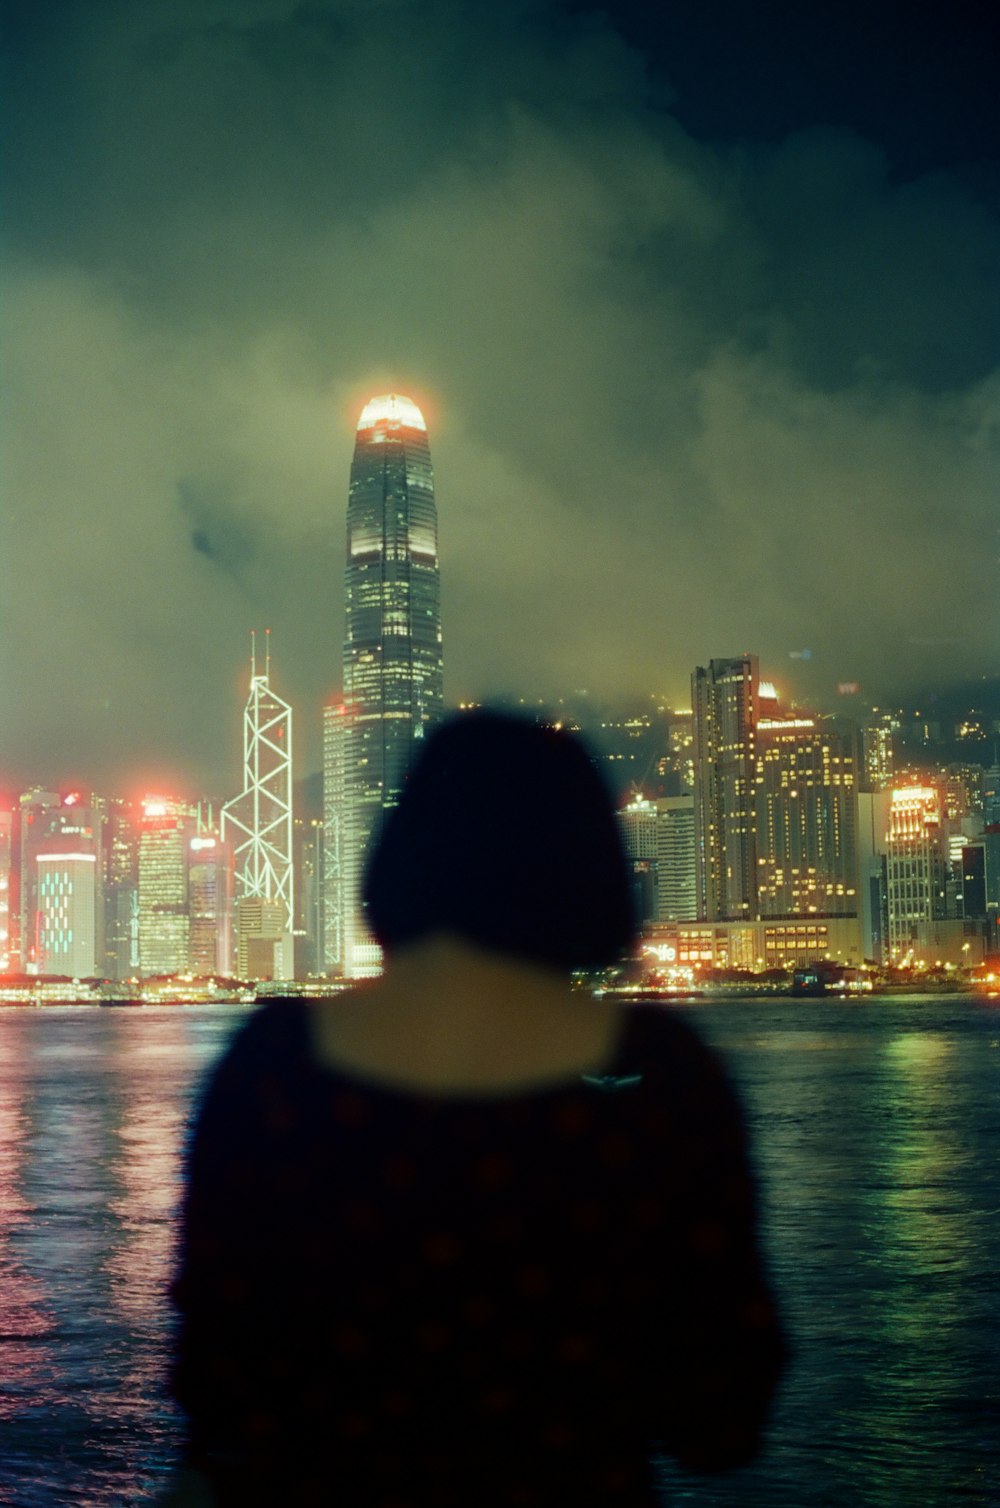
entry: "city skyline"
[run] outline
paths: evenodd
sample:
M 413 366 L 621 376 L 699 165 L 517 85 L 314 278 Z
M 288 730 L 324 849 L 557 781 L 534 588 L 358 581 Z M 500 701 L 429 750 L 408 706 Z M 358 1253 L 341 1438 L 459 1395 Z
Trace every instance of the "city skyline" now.
M 990 735 L 1000 736 L 1000 718 L 966 718 L 958 727 L 923 719 L 908 727 L 886 711 L 863 722 L 786 705 L 750 655 L 694 668 L 692 709 L 599 722 L 585 728 L 591 751 L 619 796 L 619 816 L 642 934 L 633 964 L 654 969 L 787 970 L 806 961 L 812 967 L 976 967 L 996 949 L 996 912 L 1000 896 L 1000 759 L 987 768 Z M 349 581 L 362 609 L 357 624 L 348 619 L 345 652 L 365 667 L 386 660 L 375 679 L 363 674 L 352 707 L 330 706 L 323 821 L 291 810 L 291 711 L 270 686 L 270 653 L 261 676 L 254 661 L 245 720 L 245 789 L 221 810 L 160 793 L 136 805 L 113 795 L 24 791 L 11 811 L 0 809 L 0 963 L 12 999 L 38 978 L 102 979 L 105 992 L 141 978 L 156 998 L 174 977 L 180 988 L 210 988 L 210 977 L 266 981 L 358 978 L 378 968 L 377 950 L 357 931 L 350 883 L 352 837 L 357 860 L 373 820 L 395 802 L 404 759 L 395 739 L 381 762 L 372 756 L 404 714 L 413 740 L 431 721 L 423 694 L 440 676 L 437 632 L 426 634 L 428 655 L 415 682 L 373 624 L 389 615 L 413 634 L 413 613 L 425 612 L 429 594 L 407 582 L 409 546 L 434 536 L 429 459 L 422 431 L 389 422 L 378 438 L 361 422 L 349 513 L 348 541 L 381 541 L 373 573 Z
M 896 6 L 794 15 L 721 3 L 644 17 L 634 4 L 500 3 L 484 12 L 434 0 L 380 6 L 325 0 L 303 8 L 280 0 L 31 5 L 7 7 L 5 359 L 0 772 L 112 784 L 133 767 L 227 790 L 239 758 L 237 719 L 246 628 L 268 623 L 283 647 L 284 695 L 304 712 L 339 692 L 340 494 L 358 408 L 373 392 L 409 392 L 432 428 L 447 559 L 448 701 L 571 692 L 684 695 L 688 670 L 708 653 L 753 650 L 804 699 L 824 702 L 842 682 L 881 702 L 997 664 L 996 407 L 1000 236 L 995 112 L 985 110 L 993 41 L 968 8 L 932 18 Z M 319 719 L 301 718 L 302 768 L 320 767 Z

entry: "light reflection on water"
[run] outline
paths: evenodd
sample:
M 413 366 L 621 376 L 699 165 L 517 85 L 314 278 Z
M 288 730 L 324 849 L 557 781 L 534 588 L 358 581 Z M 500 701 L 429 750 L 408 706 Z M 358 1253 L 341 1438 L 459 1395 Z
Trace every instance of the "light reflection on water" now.
M 849 1001 L 731 1000 L 697 1007 L 693 1017 L 726 1055 L 744 1091 L 765 1186 L 768 1245 L 798 1353 L 764 1461 L 732 1476 L 695 1482 L 666 1467 L 672 1500 L 715 1508 L 894 1508 L 1000 1504 L 1000 1008 L 995 1004 L 952 998 Z M 168 1321 L 162 1296 L 170 1265 L 180 1146 L 193 1086 L 243 1014 L 237 1007 L 129 1010 L 88 1009 L 0 1010 L 0 1430 L 4 1431 L 0 1504 L 14 1508 L 75 1504 L 101 1508 L 141 1502 L 168 1469 L 177 1422 L 160 1392 Z

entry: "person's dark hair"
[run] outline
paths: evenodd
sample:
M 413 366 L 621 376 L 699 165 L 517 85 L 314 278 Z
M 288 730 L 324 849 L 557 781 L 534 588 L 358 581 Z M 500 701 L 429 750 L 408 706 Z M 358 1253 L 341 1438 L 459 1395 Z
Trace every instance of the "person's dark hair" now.
M 430 736 L 410 771 L 398 805 L 389 812 L 368 861 L 362 894 L 370 927 L 387 954 L 437 932 L 451 932 L 481 946 L 562 970 L 598 968 L 613 963 L 633 940 L 635 928 L 628 871 L 613 805 L 603 780 L 580 741 L 569 733 L 499 712 L 477 711 L 453 716 Z

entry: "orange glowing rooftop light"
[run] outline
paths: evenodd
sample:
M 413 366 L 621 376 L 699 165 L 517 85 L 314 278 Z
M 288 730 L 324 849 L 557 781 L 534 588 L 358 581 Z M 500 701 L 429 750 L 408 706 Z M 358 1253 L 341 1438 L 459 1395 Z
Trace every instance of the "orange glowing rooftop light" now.
M 936 805 L 938 798 L 938 791 L 933 787 L 914 785 L 892 789 L 892 806 L 917 805 Z
M 410 398 L 395 394 L 387 394 L 370 399 L 362 411 L 357 427 L 358 431 L 370 428 L 379 423 L 385 423 L 395 426 L 403 425 L 426 432 L 426 424 L 419 408 Z

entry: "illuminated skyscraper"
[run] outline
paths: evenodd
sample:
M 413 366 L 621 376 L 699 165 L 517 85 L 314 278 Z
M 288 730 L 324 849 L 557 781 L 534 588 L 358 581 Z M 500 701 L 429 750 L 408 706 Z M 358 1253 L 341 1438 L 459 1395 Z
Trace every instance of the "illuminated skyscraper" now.
M 244 715 L 244 786 L 242 792 L 223 807 L 221 837 L 232 845 L 235 861 L 237 900 L 253 897 L 279 903 L 284 907 L 285 928 L 290 934 L 294 925 L 292 788 L 292 709 L 269 687 L 270 659 L 268 634 L 264 674 L 257 674 L 256 651 L 252 650 L 250 692 Z
M 67 929 L 73 933 L 73 974 L 93 974 L 103 939 L 103 908 L 102 841 L 100 813 L 76 791 L 65 795 L 34 789 L 20 796 L 20 818 L 20 969 L 26 973 L 69 972 Z M 54 855 L 84 857 L 72 874 L 67 870 L 47 888 L 44 903 L 39 894 L 40 879 L 49 872 L 38 860 Z M 53 906 L 53 897 L 69 895 L 68 886 L 72 888 L 74 921 L 67 921 L 67 910 Z M 53 920 L 57 911 L 60 918 L 57 926 Z M 60 956 L 58 965 L 53 961 L 57 952 Z
M 97 857 L 94 852 L 49 852 L 37 854 L 37 877 L 35 889 L 37 910 L 37 973 L 80 978 L 94 976 L 96 944 Z
M 344 964 L 343 934 L 344 918 L 344 903 L 342 889 L 342 839 L 345 811 L 345 784 L 344 777 L 347 721 L 346 708 L 342 702 L 324 707 L 323 720 L 323 793 L 322 930 L 321 973 L 341 974 Z
M 657 811 L 658 916 L 659 921 L 692 921 L 697 917 L 694 799 L 691 794 L 660 798 L 656 801 Z
M 699 917 L 708 920 L 753 920 L 757 913 L 757 862 L 754 813 L 756 737 L 761 687 L 756 656 L 746 655 L 736 659 L 712 660 L 707 668 L 697 667 L 692 676 L 695 794 L 696 867 Z
M 340 946 L 344 973 L 352 978 L 378 971 L 379 953 L 358 915 L 358 896 L 365 851 L 385 811 L 396 804 L 415 743 L 440 716 L 444 701 L 437 526 L 431 461 L 424 417 L 411 399 L 392 394 L 374 398 L 364 407 L 358 423 L 348 502 L 345 593 L 346 613 L 343 678 L 345 712 L 342 750 L 338 749 L 339 731 L 329 747 L 333 762 L 342 757 L 343 807 L 339 825 Z M 326 777 L 335 784 L 339 775 L 331 768 Z
M 809 714 L 772 712 L 757 721 L 755 820 L 758 873 L 758 914 L 764 918 L 855 916 L 859 913 L 856 767 L 853 730 Z
M 887 845 L 887 902 L 890 962 L 904 963 L 910 960 L 919 941 L 921 926 L 944 915 L 945 885 L 945 861 L 942 837 L 940 792 L 933 786 L 912 786 L 892 790 Z
M 150 796 L 142 803 L 139 827 L 138 876 L 139 968 L 141 975 L 169 975 L 187 971 L 189 964 L 190 929 L 188 875 L 188 844 L 196 829 L 193 811 L 186 805 L 164 797 Z
M 37 973 L 37 941 L 38 919 L 37 892 L 37 856 L 51 837 L 59 832 L 61 797 L 56 793 L 35 787 L 20 796 L 18 815 L 19 842 L 16 857 L 18 872 L 16 890 L 17 910 L 13 928 L 14 940 L 13 954 L 18 969 L 25 973 Z
M 188 839 L 189 970 L 197 976 L 226 975 L 232 972 L 233 863 L 231 850 L 216 833 L 204 828 Z
M 15 940 L 11 935 L 14 930 L 14 919 L 12 915 L 14 812 L 10 810 L 0 810 L 0 973 L 5 973 L 10 969 Z
M 657 804 L 637 793 L 618 813 L 619 826 L 631 874 L 634 912 L 639 922 L 643 924 L 658 918 L 658 885 Z
M 138 839 L 137 814 L 132 802 L 117 797 L 95 798 L 94 804 L 100 813 L 104 867 L 104 919 L 102 972 L 109 979 L 124 980 L 138 970 Z

